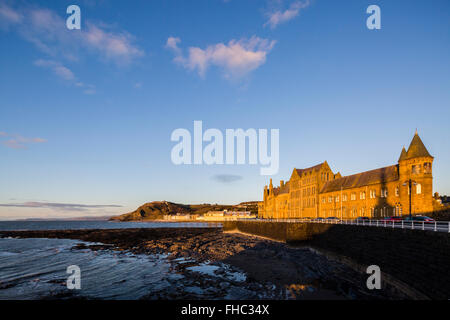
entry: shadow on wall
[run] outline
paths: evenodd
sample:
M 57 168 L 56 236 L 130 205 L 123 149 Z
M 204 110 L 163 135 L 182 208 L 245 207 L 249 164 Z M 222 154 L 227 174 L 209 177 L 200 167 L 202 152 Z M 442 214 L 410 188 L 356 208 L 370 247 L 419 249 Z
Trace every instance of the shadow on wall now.
M 393 210 L 396 208 L 387 203 L 387 189 L 385 173 L 383 170 L 381 180 L 381 194 L 379 195 L 375 195 L 377 200 L 377 204 L 375 206 L 372 210 L 375 212 L 371 212 L 371 216 L 377 219 L 382 219 L 389 216 L 393 216 L 397 213 Z M 370 197 L 370 193 L 369 191 L 369 195 Z M 400 203 L 399 206 L 401 207 Z
M 406 284 L 424 295 L 433 299 L 446 300 L 450 298 L 450 274 L 447 269 L 450 264 L 450 234 L 445 232 L 436 232 L 416 230 L 367 227 L 351 225 L 342 225 L 307 223 L 255 222 L 236 222 L 232 224 L 224 224 L 224 230 L 236 230 L 246 233 L 263 236 L 282 241 L 295 245 L 308 246 L 330 252 L 338 256 L 346 258 L 362 266 L 376 265 L 380 267 L 381 271 Z

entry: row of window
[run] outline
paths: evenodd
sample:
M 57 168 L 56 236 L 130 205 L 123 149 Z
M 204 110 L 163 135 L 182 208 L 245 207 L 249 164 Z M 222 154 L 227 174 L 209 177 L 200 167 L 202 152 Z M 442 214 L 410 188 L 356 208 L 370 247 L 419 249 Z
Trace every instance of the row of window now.
M 291 193 L 291 198 L 299 198 L 300 196 L 300 191 L 302 191 L 303 198 L 304 197 L 305 197 L 317 194 L 316 193 L 316 187 L 314 186 L 312 187 L 311 187 L 300 190 L 295 191 Z
M 412 165 L 411 172 L 414 174 L 420 174 L 421 172 L 421 164 L 416 164 L 418 165 Z M 423 164 L 423 172 L 426 173 L 431 173 L 431 163 L 428 162 Z
M 402 207 L 397 206 L 393 208 L 386 208 L 388 207 L 379 208 L 371 207 L 369 213 L 370 211 L 370 216 L 374 217 L 381 216 L 379 217 L 398 216 L 402 216 Z M 366 216 L 366 207 L 358 208 L 354 207 L 349 209 L 345 208 L 342 209 L 343 217 L 346 218 L 348 213 L 350 213 L 350 217 Z M 334 209 L 326 210 L 322 210 L 322 214 L 324 217 L 329 216 L 334 216 L 341 217 L 341 209 Z
M 300 188 L 301 185 L 309 185 L 316 182 L 316 177 L 309 177 L 311 178 L 307 178 L 302 180 L 291 181 L 292 185 L 291 184 L 292 189 L 296 189 Z
M 341 201 L 339 195 L 336 196 L 328 196 L 328 202 L 331 203 L 334 201 L 337 202 Z M 378 196 L 376 190 L 372 189 L 371 191 L 370 189 L 369 195 L 370 199 L 374 199 Z M 385 187 L 385 189 L 381 189 L 380 197 L 383 198 L 387 198 L 388 196 L 388 191 Z M 363 191 L 359 193 L 359 199 L 361 200 L 365 200 L 366 198 L 366 193 L 367 192 Z M 416 194 L 421 194 L 421 184 L 417 184 L 416 187 Z M 357 193 L 351 193 L 350 198 L 352 201 L 356 200 Z M 395 187 L 395 196 L 398 197 L 399 195 L 399 187 Z M 343 194 L 342 196 L 342 200 L 343 202 L 347 201 L 347 194 Z M 326 198 L 322 196 L 322 203 L 326 203 Z M 409 187 L 408 189 L 408 195 L 409 193 Z

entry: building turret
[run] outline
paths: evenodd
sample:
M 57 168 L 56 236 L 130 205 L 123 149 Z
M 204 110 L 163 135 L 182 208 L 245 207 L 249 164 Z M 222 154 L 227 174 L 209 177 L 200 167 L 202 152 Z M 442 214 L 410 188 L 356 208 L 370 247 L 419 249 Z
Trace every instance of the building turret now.
M 432 199 L 433 195 L 432 184 L 432 165 L 434 158 L 428 151 L 418 134 L 417 129 L 407 151 L 403 148 L 398 162 L 399 164 L 399 172 L 400 194 L 402 201 L 403 213 L 409 213 L 409 182 L 411 181 L 412 188 L 411 201 L 411 214 L 419 214 L 429 212 L 433 210 L 433 204 Z M 421 208 L 420 210 L 415 208 Z
M 273 186 L 272 179 L 270 179 L 269 192 L 269 194 L 273 195 Z
M 398 161 L 399 162 L 403 160 L 406 160 L 407 154 L 405 147 L 403 147 L 401 153 L 401 154 Z

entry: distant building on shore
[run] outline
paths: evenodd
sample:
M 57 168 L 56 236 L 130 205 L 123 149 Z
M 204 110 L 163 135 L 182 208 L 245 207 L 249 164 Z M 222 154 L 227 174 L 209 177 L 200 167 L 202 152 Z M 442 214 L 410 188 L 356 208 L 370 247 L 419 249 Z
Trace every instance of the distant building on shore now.
M 390 216 L 398 216 L 410 214 L 410 193 L 411 191 L 411 210 L 413 214 L 433 212 L 433 189 L 432 165 L 434 158 L 429 153 L 416 131 L 408 149 L 403 148 L 397 164 L 348 176 L 343 176 L 338 172 L 334 174 L 326 161 L 313 167 L 302 169 L 294 169 L 288 182 L 280 181 L 280 186 L 274 188 L 271 179 L 269 186 L 264 186 L 263 201 L 258 203 L 258 216 L 262 218 L 311 218 L 322 217 L 355 218 L 360 216 L 380 218 Z
M 253 213 L 252 215 L 250 211 L 230 211 L 224 210 L 222 211 L 210 211 L 201 216 L 198 217 L 197 220 L 210 221 L 225 221 L 241 219 L 253 219 L 257 217 Z
M 180 213 L 178 213 L 174 215 L 165 215 L 163 216 L 163 220 L 177 221 L 190 220 L 195 220 L 198 216 L 199 215 L 195 215 Z

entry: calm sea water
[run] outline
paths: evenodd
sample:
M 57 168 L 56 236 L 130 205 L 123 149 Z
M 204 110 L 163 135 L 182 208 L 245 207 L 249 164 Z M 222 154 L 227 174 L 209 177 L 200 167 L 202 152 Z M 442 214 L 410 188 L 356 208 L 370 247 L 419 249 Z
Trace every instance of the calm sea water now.
M 39 299 L 72 297 L 102 299 L 138 299 L 152 292 L 164 289 L 180 276 L 171 272 L 169 264 L 163 255 L 136 255 L 124 252 L 106 251 L 76 250 L 72 248 L 78 243 L 87 243 L 78 240 L 58 239 L 9 239 L 0 239 L 0 300 L 11 299 Z M 0 223 L 0 230 L 38 230 L 61 229 L 153 228 L 158 227 L 203 227 L 214 225 L 203 223 L 142 223 L 130 222 L 118 223 L 102 221 L 9 221 Z M 65 271 L 69 265 L 78 265 L 81 270 L 81 290 L 67 290 L 66 282 L 69 275 Z
M 189 227 L 195 228 L 196 227 L 213 227 L 221 224 L 215 223 L 186 223 L 172 222 L 168 223 L 160 222 L 121 222 L 99 221 L 0 221 L 0 230 L 52 230 L 85 229 L 110 229 L 133 228 L 160 228 L 169 227 L 173 228 L 180 227 L 184 228 Z

